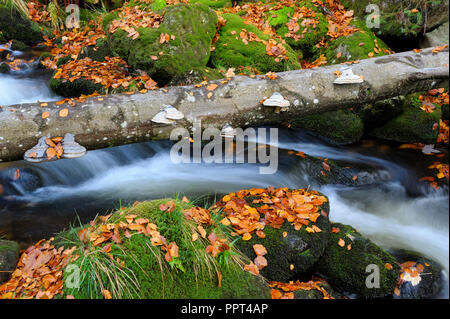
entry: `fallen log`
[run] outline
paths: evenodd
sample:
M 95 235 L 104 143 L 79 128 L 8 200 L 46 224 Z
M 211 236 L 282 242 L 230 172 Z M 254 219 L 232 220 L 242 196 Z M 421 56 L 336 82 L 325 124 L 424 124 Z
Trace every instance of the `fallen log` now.
M 112 94 L 101 98 L 95 97 L 89 98 L 83 103 L 77 103 L 74 107 L 49 102 L 44 108 L 38 103 L 14 105 L 0 108 L 0 161 L 10 161 L 22 158 L 25 151 L 35 145 L 41 136 L 62 136 L 67 133 L 75 134 L 77 142 L 89 149 L 95 149 L 156 139 L 168 138 L 172 129 L 179 126 L 191 129 L 194 121 L 202 120 L 202 128 L 211 127 L 220 128 L 227 123 L 235 127 L 247 127 L 271 124 L 288 123 L 290 119 L 307 114 L 312 114 L 341 109 L 420 91 L 449 86 L 448 60 L 448 48 L 442 51 L 433 53 L 431 48 L 417 53 L 412 51 L 364 60 L 352 65 L 335 65 L 311 69 L 277 73 L 277 78 L 273 80 L 259 76 L 255 78 L 240 76 L 233 77 L 225 84 L 220 81 L 212 81 L 219 86 L 213 90 L 204 86 L 197 88 L 193 86 L 180 86 L 129 95 L 123 94 Z M 185 118 L 171 125 L 164 125 L 152 123 L 151 119 L 158 113 L 164 104 L 172 105 L 185 114 Z M 260 101 L 275 92 L 279 92 L 292 103 L 287 112 L 275 113 L 273 108 L 261 106 Z M 350 66 L 355 74 L 363 76 L 365 81 L 360 84 L 338 85 L 332 83 L 336 78 L 335 72 Z M 59 111 L 64 108 L 69 108 L 69 116 L 59 117 Z M 42 119 L 43 112 L 49 112 L 50 116 Z

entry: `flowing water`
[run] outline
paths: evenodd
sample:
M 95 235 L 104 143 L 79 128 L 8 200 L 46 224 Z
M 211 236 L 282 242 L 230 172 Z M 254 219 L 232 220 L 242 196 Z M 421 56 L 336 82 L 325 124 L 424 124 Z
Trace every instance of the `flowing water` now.
M 35 164 L 20 161 L 0 164 L 0 183 L 3 187 L 3 194 L 0 198 L 0 233 L 25 245 L 44 237 L 49 237 L 65 228 L 70 224 L 89 221 L 97 214 L 105 214 L 110 210 L 137 200 L 153 199 L 176 194 L 194 197 L 201 195 L 216 195 L 251 187 L 284 186 L 292 188 L 310 187 L 326 194 L 330 200 L 330 217 L 332 221 L 350 224 L 382 247 L 391 250 L 406 249 L 430 258 L 441 264 L 448 278 L 449 268 L 449 196 L 448 187 L 436 191 L 417 179 L 432 174 L 425 168 L 436 159 L 411 150 L 400 150 L 396 147 L 372 142 L 349 147 L 339 147 L 328 144 L 300 131 L 280 129 L 278 146 L 279 166 L 277 173 L 270 175 L 259 175 L 259 164 L 174 164 L 170 159 L 171 142 L 167 141 L 143 143 L 92 151 L 82 158 Z M 291 150 L 338 161 L 348 166 L 367 167 L 367 182 L 356 186 L 334 185 L 322 185 L 307 173 L 307 167 L 297 156 L 289 154 Z M 0 105 L 50 98 L 54 98 L 41 79 L 0 75 Z M 445 284 L 440 296 L 448 299 L 448 279 Z M 19 179 L 14 182 L 14 173 L 18 168 L 20 173 Z M 43 89 L 30 93 L 32 84 Z M 447 153 L 441 162 L 449 162 Z

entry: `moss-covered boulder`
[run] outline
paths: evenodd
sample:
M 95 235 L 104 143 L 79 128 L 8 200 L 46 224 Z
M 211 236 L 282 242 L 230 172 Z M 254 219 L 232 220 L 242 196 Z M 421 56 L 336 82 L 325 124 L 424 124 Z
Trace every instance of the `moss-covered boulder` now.
M 327 112 L 319 114 L 309 115 L 296 118 L 291 121 L 292 127 L 305 129 L 321 136 L 337 144 L 350 144 L 358 142 L 361 138 L 364 132 L 364 127 L 363 122 L 360 117 L 349 110 L 339 110 L 337 111 Z
M 315 221 L 309 221 L 308 225 L 303 225 L 298 231 L 292 223 L 286 221 L 279 227 L 274 227 L 267 224 L 263 231 L 265 235 L 263 238 L 255 234 L 248 240 L 239 240 L 236 244 L 239 250 L 241 251 L 253 261 L 257 256 L 254 249 L 254 245 L 259 244 L 265 247 L 268 253 L 264 256 L 267 260 L 267 266 L 260 270 L 261 274 L 270 281 L 287 282 L 309 270 L 319 259 L 326 247 L 329 238 L 330 230 L 330 222 L 328 218 L 329 208 L 329 204 L 326 202 L 319 207 L 319 215 Z M 256 205 L 252 203 L 253 197 L 244 198 L 249 206 L 261 206 L 261 204 Z
M 315 46 L 323 39 L 327 38 L 328 26 L 328 21 L 320 8 L 316 7 L 311 1 L 298 1 L 291 7 L 284 7 L 280 9 L 271 10 L 266 13 L 266 16 L 270 25 L 275 28 L 277 34 L 287 42 L 292 48 L 301 51 L 304 57 L 311 57 L 320 50 Z
M 379 127 L 385 124 L 390 120 L 401 114 L 403 111 L 403 105 L 406 99 L 402 96 L 393 98 L 374 102 L 374 103 L 358 106 L 354 108 L 354 112 L 359 115 L 363 122 L 366 130 L 371 129 L 375 127 Z
M 332 223 L 333 230 L 329 238 L 328 245 L 323 255 L 318 262 L 315 269 L 321 274 L 324 275 L 331 285 L 338 287 L 345 291 L 358 294 L 363 297 L 371 298 L 388 296 L 393 294 L 398 281 L 400 268 L 397 263 L 396 259 L 368 239 L 363 237 L 359 232 L 350 226 L 338 223 Z
M 370 17 L 376 14 L 379 19 L 379 28 L 373 30 L 380 36 L 394 39 L 415 37 L 420 35 L 423 32 L 425 25 L 428 30 L 435 28 L 448 20 L 448 12 L 449 0 L 410 0 L 402 1 L 380 0 L 341 0 L 341 3 L 349 10 L 354 10 L 355 16 L 364 21 L 369 17 L 369 21 L 374 22 Z M 374 10 L 376 5 L 379 10 Z M 373 7 L 366 7 L 371 4 Z
M 298 55 L 288 44 L 283 44 L 286 59 L 282 59 L 274 56 L 267 55 L 266 47 L 270 37 L 251 24 L 245 24 L 243 19 L 239 15 L 233 14 L 223 14 L 222 17 L 226 20 L 226 24 L 220 28 L 219 33 L 220 38 L 214 45 L 215 49 L 211 55 L 211 62 L 217 68 L 237 68 L 241 66 L 247 67 L 251 67 L 262 73 L 300 69 L 301 67 L 297 59 Z M 249 38 L 244 41 L 240 36 L 240 32 L 244 32 Z
M 133 40 L 124 30 L 120 29 L 113 33 L 108 34 L 108 40 L 113 51 L 117 55 L 128 61 L 129 65 L 135 69 L 140 69 L 146 71 L 150 77 L 160 84 L 167 84 L 171 79 L 197 67 L 205 67 L 209 59 L 212 40 L 215 34 L 218 23 L 217 16 L 214 11 L 204 4 L 181 4 L 165 7 L 164 12 L 164 21 L 156 28 L 136 28 L 140 36 Z M 169 40 L 161 44 L 160 39 L 161 33 L 170 35 Z M 108 21 L 112 21 L 110 16 Z
M 386 55 L 391 52 L 388 46 L 360 21 L 356 20 L 352 22 L 353 26 L 358 28 L 359 30 L 347 36 L 340 37 L 330 43 L 329 47 L 325 51 L 325 55 L 329 64 L 336 64 L 349 61 L 353 61 Z
M 98 221 L 94 228 L 89 228 L 89 234 L 97 233 L 101 234 L 109 228 L 114 234 L 113 238 L 96 246 L 87 240 L 83 243 L 80 239 L 80 229 L 73 229 L 56 237 L 56 242 L 60 245 L 69 247 L 76 246 L 75 254 L 82 256 L 66 267 L 64 292 L 77 298 L 103 298 L 102 290 L 108 290 L 113 298 L 165 298 L 169 299 L 178 298 L 188 299 L 203 298 L 224 298 L 228 299 L 253 298 L 270 298 L 270 290 L 264 279 L 243 270 L 243 264 L 248 261 L 233 248 L 214 257 L 206 252 L 206 248 L 210 243 L 207 238 L 203 239 L 198 233 L 198 224 L 184 216 L 184 210 L 193 206 L 180 200 L 172 200 L 173 208 L 165 209 L 160 205 L 167 205 L 169 198 L 136 204 L 128 208 L 119 209 L 103 222 Z M 81 276 L 79 288 L 70 288 L 70 268 L 79 267 Z M 209 236 L 213 231 L 219 239 L 227 237 L 217 226 L 204 226 Z M 130 229 L 139 229 L 139 225 L 143 225 L 144 232 L 137 232 Z M 122 225 L 116 232 L 115 225 Z M 193 241 L 193 234 L 197 234 L 197 238 Z M 178 247 L 174 250 L 173 243 Z M 169 261 L 167 254 L 172 256 Z M 134 228 L 126 225 L 134 225 Z
M 370 135 L 377 138 L 404 143 L 416 143 L 433 144 L 435 143 L 439 133 L 439 121 L 441 117 L 441 109 L 439 105 L 435 105 L 435 109 L 433 112 L 429 113 L 421 109 L 422 103 L 419 99 L 420 94 L 412 94 L 406 98 L 403 108 L 403 113 L 391 120 L 381 127 L 376 128 L 369 132 Z
M 11 273 L 15 268 L 19 258 L 19 246 L 16 242 L 5 240 L 0 240 L 0 284 L 6 281 L 9 277 Z
M 2 33 L 4 40 L 8 41 L 11 40 L 16 40 L 21 41 L 29 45 L 38 43 L 42 41 L 43 32 L 40 28 L 36 23 L 31 21 L 21 13 L 14 8 L 0 3 L 0 29 Z

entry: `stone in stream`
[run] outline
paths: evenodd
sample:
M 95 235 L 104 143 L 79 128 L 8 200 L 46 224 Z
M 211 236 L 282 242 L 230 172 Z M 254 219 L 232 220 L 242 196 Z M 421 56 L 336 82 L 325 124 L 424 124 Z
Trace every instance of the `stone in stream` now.
M 442 290 L 444 284 L 443 269 L 439 263 L 417 254 L 413 252 L 403 251 L 398 251 L 394 253 L 402 267 L 398 289 L 398 295 L 394 293 L 394 298 L 401 299 L 430 299 L 439 297 L 439 294 Z
M 358 142 L 364 134 L 364 125 L 361 118 L 350 110 L 337 110 L 339 111 L 334 111 L 317 114 L 307 115 L 300 117 L 296 117 L 291 120 L 292 128 L 302 128 L 322 137 L 333 143 L 343 145 L 352 144 Z
M 0 73 L 9 73 L 11 69 L 10 68 L 8 64 L 4 62 L 1 62 L 0 65 Z
M 15 268 L 19 258 L 19 246 L 16 242 L 5 240 L 0 240 L 0 285 L 7 280 L 12 272 Z
M 442 112 L 440 106 L 434 103 L 434 112 L 428 113 L 421 109 L 422 105 L 422 101 L 419 101 L 420 93 L 408 95 L 402 106 L 402 113 L 396 117 L 392 119 L 382 126 L 375 128 L 368 132 L 370 136 L 387 140 L 405 143 L 414 143 L 433 144 L 435 143 L 439 133 L 439 124 Z
M 393 294 L 399 279 L 399 274 L 400 268 L 395 258 L 372 242 L 368 239 L 364 237 L 351 226 L 338 223 L 333 223 L 331 233 L 329 237 L 327 248 L 315 266 L 315 270 L 325 278 L 333 286 L 350 293 L 355 293 L 362 297 L 369 298 L 377 298 L 389 296 Z
M 255 234 L 249 241 L 241 241 L 236 242 L 237 248 L 252 260 L 256 259 L 256 255 L 252 245 L 261 244 L 266 248 L 267 252 L 264 256 L 267 260 L 268 266 L 259 271 L 265 278 L 271 281 L 287 282 L 309 270 L 319 259 L 324 252 L 329 238 L 331 229 L 328 217 L 329 207 L 329 203 L 325 202 L 319 209 L 320 215 L 314 223 L 310 222 L 308 226 L 303 226 L 300 230 L 296 230 L 290 223 L 285 221 L 280 228 L 274 228 L 268 225 L 264 229 L 265 237 L 261 238 Z M 319 228 L 321 232 L 310 232 L 306 229 L 314 226 L 313 225 Z M 247 201 L 251 207 L 252 199 L 248 197 Z M 317 196 L 324 196 L 320 194 Z

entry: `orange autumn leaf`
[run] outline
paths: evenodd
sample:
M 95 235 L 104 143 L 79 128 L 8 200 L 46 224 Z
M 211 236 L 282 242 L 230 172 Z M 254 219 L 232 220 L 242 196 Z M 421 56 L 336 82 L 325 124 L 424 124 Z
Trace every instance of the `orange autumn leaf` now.
M 44 119 L 45 119 L 49 117 L 50 115 L 50 113 L 48 112 L 43 112 L 41 116 L 43 120 Z
M 254 246 L 253 244 L 253 248 L 254 250 L 256 255 L 258 256 L 262 256 L 266 254 L 267 254 L 267 250 L 266 249 L 263 245 L 259 244 L 255 244 Z
M 107 299 L 112 299 L 112 298 L 111 294 L 109 290 L 104 289 L 103 291 L 102 289 L 102 293 L 106 300 Z
M 388 270 L 392 270 L 393 268 L 392 264 L 388 263 L 386 263 L 385 266 Z
M 59 111 L 59 116 L 62 117 L 67 117 L 69 112 L 70 111 L 66 108 L 63 109 Z
M 258 268 L 260 270 L 266 267 L 267 267 L 268 263 L 266 258 L 262 256 L 258 256 L 254 259 L 254 263 Z

